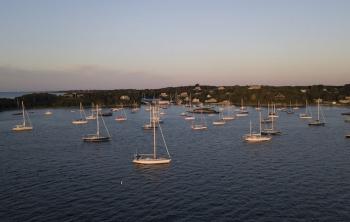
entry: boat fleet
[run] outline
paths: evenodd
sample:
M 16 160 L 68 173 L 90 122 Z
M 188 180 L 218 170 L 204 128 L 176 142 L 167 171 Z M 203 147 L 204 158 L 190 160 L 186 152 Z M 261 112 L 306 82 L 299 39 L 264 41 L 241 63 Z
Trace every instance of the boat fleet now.
M 170 154 L 165 140 L 161 126 L 162 121 L 161 116 L 166 114 L 163 107 L 162 109 L 159 104 L 156 100 L 144 108 L 149 114 L 149 122 L 145 123 L 142 128 L 153 132 L 153 152 L 148 154 L 136 153 L 132 162 L 136 164 L 163 164 L 171 162 Z M 217 114 L 211 125 L 215 127 L 224 126 L 228 121 L 232 121 L 236 119 L 249 116 L 249 113 L 242 100 L 240 108 L 235 110 L 233 105 L 227 104 L 213 108 L 214 107 L 195 107 L 190 103 L 185 107 L 185 111 L 180 114 L 184 120 L 191 121 L 190 126 L 192 130 L 197 131 L 208 130 L 206 115 L 213 115 Z M 259 126 L 258 131 L 254 131 L 252 121 L 249 122 L 249 132 L 241 137 L 243 141 L 249 143 L 263 143 L 271 141 L 275 135 L 282 135 L 282 132 L 275 126 L 279 116 L 277 111 L 284 112 L 288 114 L 293 114 L 297 107 L 292 108 L 290 103 L 289 109 L 285 108 L 276 109 L 276 104 L 268 104 L 267 108 L 266 117 L 263 117 L 263 109 L 258 102 L 258 106 L 255 109 L 259 116 L 258 124 L 254 124 Z M 97 105 L 92 104 L 90 115 L 86 115 L 83 105 L 80 102 L 79 109 L 79 118 L 72 121 L 72 125 L 81 125 L 86 124 L 90 121 L 96 121 L 96 132 L 82 136 L 82 141 L 87 142 L 107 142 L 111 140 L 111 136 L 105 123 L 103 116 L 110 116 L 109 111 L 107 115 L 103 115 L 102 109 Z M 309 127 L 322 126 L 326 125 L 325 117 L 320 104 L 320 98 L 317 101 L 317 115 L 313 116 L 307 101 L 305 101 L 305 109 L 297 116 L 301 119 L 307 119 Z M 32 131 L 33 127 L 23 101 L 21 104 L 22 111 L 18 113 L 22 118 L 22 122 L 13 127 L 12 131 L 16 132 L 23 131 Z M 123 122 L 128 120 L 124 107 L 113 108 L 111 112 L 117 112 L 117 117 L 114 119 L 118 122 Z M 158 145 L 156 139 L 158 133 L 162 139 L 167 155 L 168 156 L 162 156 L 157 153 Z M 139 111 L 139 107 L 132 107 L 131 114 Z M 43 114 L 49 116 L 53 115 L 53 112 L 48 110 Z M 344 136 L 350 139 L 350 133 Z M 349 116 L 350 113 L 344 113 L 343 115 Z

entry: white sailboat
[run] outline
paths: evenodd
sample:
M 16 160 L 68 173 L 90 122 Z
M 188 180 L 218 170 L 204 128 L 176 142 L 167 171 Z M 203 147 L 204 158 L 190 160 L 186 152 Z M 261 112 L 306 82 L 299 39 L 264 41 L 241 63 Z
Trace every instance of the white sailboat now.
M 258 103 L 256 108 L 254 109 L 257 111 L 261 111 L 261 109 L 262 109 L 260 105 L 260 101 L 258 99 Z
M 273 118 L 278 118 L 279 117 L 276 111 L 276 107 L 274 102 L 273 104 L 273 108 L 271 112 L 270 111 L 268 117 Z
M 241 106 L 238 113 L 236 113 L 236 116 L 239 117 L 243 117 L 248 116 L 249 112 L 247 111 L 246 107 L 244 107 L 243 103 L 243 99 L 241 99 Z
M 262 135 L 280 135 L 281 133 L 280 131 L 275 129 L 274 124 L 274 119 L 276 118 L 271 118 L 271 128 L 264 128 L 261 132 Z
M 261 113 L 260 111 L 259 118 L 260 132 L 258 133 L 252 133 L 252 125 L 250 120 L 250 133 L 245 135 L 243 138 L 246 142 L 257 143 L 262 142 L 266 142 L 271 140 L 271 138 L 270 136 L 266 136 L 262 135 L 261 131 Z
M 306 113 L 303 113 L 299 114 L 299 118 L 304 119 L 312 119 L 312 116 L 308 106 L 308 102 L 306 99 L 305 112 Z
M 150 112 L 152 113 L 151 116 L 151 123 L 153 131 L 153 153 L 151 154 L 138 154 L 138 153 L 134 155 L 133 163 L 138 164 L 152 165 L 159 164 L 167 164 L 171 162 L 170 155 L 164 137 L 161 127 L 157 121 L 157 113 L 159 110 L 152 106 Z M 156 125 L 158 125 L 161 133 L 162 139 L 168 155 L 168 157 L 160 157 L 157 153 L 156 132 Z
M 50 111 L 48 110 L 43 114 L 46 115 L 48 116 L 54 114 Z
M 151 130 L 155 127 L 156 129 L 158 126 L 158 124 L 154 124 L 153 121 L 153 120 L 158 123 L 159 123 L 160 118 L 157 115 L 157 113 L 152 113 L 152 110 L 157 108 L 155 107 L 151 108 L 153 107 L 150 105 L 149 118 L 149 123 L 144 124 L 143 127 L 144 130 Z
M 87 115 L 86 118 L 88 120 L 96 120 L 96 115 L 94 113 L 96 112 L 95 108 L 94 103 L 92 103 L 91 108 L 91 113 L 88 117 Z
M 323 112 L 322 115 L 322 121 L 320 118 L 320 99 L 317 100 L 318 105 L 317 108 L 318 106 L 317 113 L 317 119 L 315 120 L 311 120 L 308 125 L 311 126 L 325 126 L 325 122 Z
M 194 130 L 207 130 L 208 128 L 206 123 L 205 116 L 204 117 L 203 112 L 201 112 L 201 121 L 202 119 L 201 123 L 195 123 L 195 121 L 192 121 L 191 129 L 192 128 Z
M 33 129 L 29 116 L 25 109 L 24 103 L 22 100 L 22 113 L 23 123 L 15 126 L 15 127 L 11 129 L 14 131 L 29 131 Z
M 298 110 L 299 109 L 298 102 L 296 100 L 295 106 L 293 108 L 294 110 Z
M 108 136 L 101 136 L 100 133 L 99 115 L 99 113 L 98 104 L 97 106 L 96 104 L 96 119 L 97 129 L 96 134 L 89 134 L 83 137 L 83 141 L 88 142 L 105 142 L 110 140 L 110 136 L 111 137 L 107 127 L 106 126 L 104 120 L 102 116 L 100 116 L 102 120 L 104 126 Z
M 218 120 L 214 120 L 212 123 L 212 124 L 217 126 L 224 125 L 226 124 L 226 120 L 225 122 L 223 112 L 225 110 L 220 109 L 222 110 L 219 109 L 219 118 Z
M 290 102 L 289 109 L 285 112 L 288 114 L 294 114 L 294 110 L 293 112 L 291 101 Z
M 226 106 L 226 110 L 225 107 L 222 113 L 222 120 L 228 121 L 236 119 L 235 118 L 235 116 L 231 107 L 230 108 L 230 104 L 227 104 Z M 226 116 L 225 113 L 225 109 L 226 111 Z
M 119 122 L 126 121 L 127 120 L 127 116 L 125 112 L 125 108 L 124 110 L 123 105 L 119 110 L 121 113 L 117 116 L 115 120 Z
M 87 124 L 88 122 L 86 118 L 86 115 L 81 102 L 80 103 L 80 119 L 74 120 L 72 122 L 73 124 L 78 125 Z
M 192 100 L 191 95 L 190 93 L 189 100 L 189 110 L 187 110 L 184 118 L 186 120 L 195 120 L 195 116 L 190 112 L 194 111 L 192 109 Z

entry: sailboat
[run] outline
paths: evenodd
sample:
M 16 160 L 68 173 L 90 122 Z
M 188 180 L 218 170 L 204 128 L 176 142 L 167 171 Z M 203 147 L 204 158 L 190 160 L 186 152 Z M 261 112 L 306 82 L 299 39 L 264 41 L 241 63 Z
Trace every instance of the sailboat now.
M 150 109 L 151 115 L 151 123 L 153 131 L 153 153 L 151 154 L 138 154 L 138 153 L 134 155 L 133 163 L 138 164 L 152 165 L 159 164 L 167 164 L 171 162 L 170 155 L 164 137 L 161 127 L 157 121 L 157 116 L 158 116 L 156 112 L 160 112 L 158 108 L 157 110 L 155 106 L 151 106 L 151 111 Z M 157 155 L 156 131 L 156 130 L 156 125 L 158 125 L 161 133 L 162 139 L 168 155 L 168 157 L 161 157 Z
M 135 113 L 139 111 L 139 108 L 136 102 L 133 103 L 133 108 L 131 109 L 131 113 Z
M 218 120 L 214 120 L 212 123 L 213 125 L 217 125 L 217 126 L 221 125 L 225 125 L 226 123 L 225 119 L 224 121 L 223 111 L 225 110 L 222 110 L 218 109 L 220 110 L 219 114 L 219 118 Z
M 289 109 L 285 112 L 288 114 L 294 114 L 294 112 L 292 108 L 291 101 L 290 102 Z
M 310 121 L 308 125 L 311 126 L 325 126 L 325 123 L 323 113 L 322 114 L 322 119 L 323 119 L 321 122 L 320 117 L 320 99 L 317 100 L 318 106 L 317 119 L 315 120 Z
M 83 141 L 88 142 L 104 142 L 109 141 L 111 136 L 110 135 L 108 130 L 105 124 L 103 117 L 101 115 L 101 118 L 105 128 L 108 135 L 109 136 L 101 136 L 100 133 L 99 116 L 99 112 L 98 105 L 96 105 L 96 119 L 97 129 L 96 134 L 89 134 L 83 137 Z
M 15 126 L 15 127 L 11 129 L 14 131 L 29 131 L 33 129 L 32 125 L 30 121 L 29 116 L 25 109 L 24 103 L 22 100 L 22 113 L 23 123 Z M 26 122 L 26 118 L 28 119 Z
M 88 122 L 86 119 L 86 115 L 81 102 L 80 103 L 80 117 L 82 118 L 75 120 L 73 120 L 72 123 L 76 125 L 87 124 Z
M 222 120 L 226 120 L 224 121 L 230 120 L 234 120 L 235 118 L 234 114 L 233 113 L 231 107 L 230 109 L 230 104 L 227 104 L 226 108 L 227 112 L 227 115 L 225 115 L 225 108 L 223 113 L 222 111 Z M 219 114 L 220 116 L 220 113 Z
M 87 121 L 88 120 L 96 120 L 96 115 L 93 114 L 97 111 L 95 110 L 94 109 L 94 103 L 92 103 L 91 108 L 91 114 L 88 116 L 86 116 Z
M 44 115 L 49 115 L 47 116 L 54 114 L 52 112 L 48 110 L 48 111 L 45 112 Z
M 293 108 L 294 110 L 298 110 L 299 108 L 297 101 L 296 100 L 295 106 Z
M 252 133 L 252 125 L 250 120 L 250 133 L 245 135 L 243 138 L 246 142 L 257 143 L 261 142 L 265 142 L 270 141 L 272 137 L 268 136 L 266 136 L 262 135 L 261 131 L 261 113 L 260 111 L 259 118 L 260 132 L 258 133 Z
M 192 114 L 189 114 L 193 111 L 192 108 L 192 100 L 191 95 L 190 93 L 189 100 L 189 109 L 190 110 L 186 111 L 186 114 L 184 118 L 186 120 L 194 120 L 195 118 L 196 117 Z
M 121 114 L 117 116 L 115 120 L 121 122 L 122 121 L 126 121 L 127 120 L 127 116 L 125 112 L 125 108 L 124 110 L 123 106 L 118 110 L 122 113 Z
M 249 113 L 246 108 L 247 107 L 244 107 L 243 103 L 243 99 L 241 99 L 241 106 L 238 113 L 236 115 L 237 117 L 241 117 L 248 116 L 248 112 Z
M 260 101 L 258 99 L 258 103 L 256 108 L 255 109 L 256 111 L 260 111 L 261 110 Z
M 305 112 L 306 113 L 303 113 L 299 114 L 299 118 L 304 119 L 311 119 L 312 117 L 309 110 L 308 106 L 308 102 L 306 99 Z
M 149 115 L 150 113 L 149 119 L 149 123 L 144 124 L 143 127 L 144 130 L 151 130 L 155 127 L 156 129 L 158 126 L 158 124 L 154 124 L 153 121 L 154 119 L 154 121 L 159 123 L 160 118 L 157 115 L 157 113 L 152 113 L 152 110 L 157 108 L 155 107 L 152 108 L 151 104 L 150 103 L 150 108 Z
M 267 123 L 271 123 L 273 118 L 275 117 L 270 117 L 270 105 L 268 102 L 267 116 L 267 117 L 261 120 L 261 122 L 266 124 Z
M 271 118 L 271 128 L 266 128 L 263 130 L 261 132 L 262 135 L 280 135 L 281 133 L 281 132 L 275 129 L 274 126 L 274 119 L 276 118 Z
M 278 118 L 279 117 L 276 111 L 276 107 L 274 102 L 273 104 L 273 108 L 271 112 L 269 112 L 268 117 L 273 118 Z
M 191 129 L 192 128 L 194 130 L 207 130 L 207 126 L 206 122 L 205 117 L 203 114 L 203 112 L 201 112 L 201 116 L 202 122 L 200 123 L 195 123 L 195 121 L 192 121 Z

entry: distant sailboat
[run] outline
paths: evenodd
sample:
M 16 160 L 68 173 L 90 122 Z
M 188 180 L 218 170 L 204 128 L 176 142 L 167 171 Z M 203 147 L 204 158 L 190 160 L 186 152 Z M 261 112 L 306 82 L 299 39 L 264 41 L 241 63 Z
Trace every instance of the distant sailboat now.
M 281 133 L 280 131 L 275 129 L 274 124 L 274 119 L 276 118 L 271 118 L 271 128 L 264 128 L 261 132 L 262 135 L 280 135 Z
M 144 124 L 143 127 L 144 130 L 151 130 L 155 127 L 156 129 L 158 126 L 158 124 L 155 124 L 152 122 L 155 121 L 157 123 L 158 123 L 160 119 L 158 115 L 157 117 L 157 112 L 152 112 L 153 109 L 158 109 L 155 107 L 151 108 L 153 107 L 150 105 L 149 118 L 149 123 Z
M 88 122 L 86 119 L 86 115 L 81 102 L 80 103 L 80 117 L 82 118 L 75 120 L 73 120 L 72 123 L 76 125 L 87 124 Z
M 127 116 L 125 112 L 125 108 L 124 110 L 123 105 L 119 110 L 121 113 L 117 116 L 115 120 L 119 122 L 126 121 L 127 120 Z
M 279 117 L 276 111 L 276 107 L 274 102 L 272 106 L 273 106 L 272 111 L 270 111 L 268 117 L 273 118 L 278 118 Z
M 193 130 L 207 130 L 207 126 L 206 122 L 205 117 L 202 112 L 201 115 L 201 121 L 202 119 L 201 123 L 195 123 L 197 122 L 193 121 L 191 127 Z
M 91 108 L 91 113 L 88 117 L 87 115 L 86 118 L 88 120 L 96 120 L 96 117 L 95 112 L 96 112 L 95 108 L 94 103 L 92 103 Z
M 83 137 L 83 141 L 88 142 L 104 142 L 109 141 L 111 136 L 110 135 L 108 129 L 105 124 L 103 117 L 101 116 L 102 121 L 108 136 L 101 136 L 100 133 L 99 115 L 99 113 L 98 104 L 96 107 L 97 116 L 96 114 L 96 119 L 97 129 L 96 134 L 89 134 Z
M 317 112 L 317 119 L 315 120 L 311 120 L 308 125 L 311 126 L 325 126 L 325 123 L 323 113 L 322 114 L 322 121 L 320 118 L 320 99 L 318 99 L 317 102 L 318 106 L 316 107 L 318 107 Z
M 257 143 L 262 142 L 266 142 L 271 140 L 271 138 L 270 136 L 266 136 L 262 135 L 261 124 L 261 113 L 260 111 L 259 118 L 260 132 L 258 133 L 252 133 L 252 125 L 250 120 L 250 133 L 245 135 L 243 138 L 246 142 Z
M 190 113 L 193 111 L 192 106 L 192 100 L 191 95 L 190 93 L 189 100 L 189 110 L 187 110 L 184 118 L 186 120 L 194 120 L 195 118 L 196 117 L 192 114 Z
M 49 111 L 47 111 L 43 114 L 48 116 L 54 114 L 52 112 L 48 110 Z
M 288 114 L 294 114 L 294 112 L 292 108 L 291 101 L 290 102 L 289 109 L 285 112 Z
M 308 105 L 308 101 L 306 99 L 305 112 L 306 113 L 303 113 L 299 114 L 299 118 L 304 119 L 311 119 L 312 117 L 311 113 L 310 113 Z
M 256 108 L 255 109 L 255 110 L 260 111 L 261 110 L 260 101 L 258 99 L 258 103 Z
M 296 100 L 295 106 L 293 108 L 294 110 L 298 110 L 299 108 L 297 101 Z
M 219 118 L 218 120 L 214 120 L 212 123 L 212 124 L 218 126 L 227 124 L 226 123 L 225 119 L 224 121 L 223 111 L 225 110 L 220 110 L 219 114 Z
M 159 110 L 154 107 L 151 106 L 151 110 L 149 111 L 153 114 L 151 114 L 151 123 L 153 131 L 153 153 L 151 154 L 138 154 L 138 153 L 134 155 L 133 163 L 138 164 L 152 165 L 159 164 L 167 164 L 171 162 L 170 155 L 164 137 L 161 126 L 157 122 L 157 118 Z M 156 132 L 156 125 L 159 125 L 159 127 L 164 145 L 166 149 L 168 156 L 169 157 L 159 157 L 157 154 Z
M 29 116 L 25 109 L 24 103 L 22 100 L 22 113 L 23 123 L 15 126 L 15 127 L 11 129 L 14 131 L 29 131 L 33 129 L 32 125 L 30 121 Z
M 241 100 L 241 106 L 238 113 L 236 113 L 236 116 L 239 117 L 243 117 L 248 116 L 249 112 L 247 110 L 245 106 L 244 108 L 243 101 L 243 97 Z
M 222 120 L 228 121 L 230 120 L 234 120 L 235 118 L 235 116 L 231 107 L 230 108 L 230 104 L 227 104 L 224 109 L 222 113 Z M 225 111 L 226 109 L 226 113 Z

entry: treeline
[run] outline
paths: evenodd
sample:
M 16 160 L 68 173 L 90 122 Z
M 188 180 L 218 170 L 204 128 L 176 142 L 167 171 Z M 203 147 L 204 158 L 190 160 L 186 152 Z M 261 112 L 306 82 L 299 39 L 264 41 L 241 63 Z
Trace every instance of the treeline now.
M 21 101 L 23 100 L 28 108 L 63 107 L 67 107 L 78 106 L 81 101 L 84 106 L 89 106 L 93 103 L 108 107 L 119 105 L 129 106 L 140 105 L 143 98 L 160 98 L 176 102 L 185 103 L 187 92 L 187 98 L 190 94 L 192 99 L 198 99 L 201 103 L 211 98 L 219 102 L 227 100 L 236 105 L 240 104 L 243 98 L 245 105 L 257 105 L 258 101 L 263 105 L 273 102 L 280 104 L 289 104 L 291 100 L 293 105 L 303 105 L 306 99 L 311 103 L 314 103 L 316 99 L 321 98 L 326 104 L 334 101 L 338 101 L 350 95 L 350 83 L 343 86 L 326 86 L 322 85 L 302 86 L 263 86 L 259 87 L 239 86 L 225 86 L 221 87 L 213 86 L 200 86 L 198 85 L 192 86 L 170 87 L 158 89 L 147 89 L 139 90 L 133 89 L 111 90 L 93 90 L 71 91 L 66 91 L 64 95 L 57 95 L 46 93 L 39 93 L 29 94 L 13 99 L 0 99 L 0 110 L 15 109 L 19 107 Z

